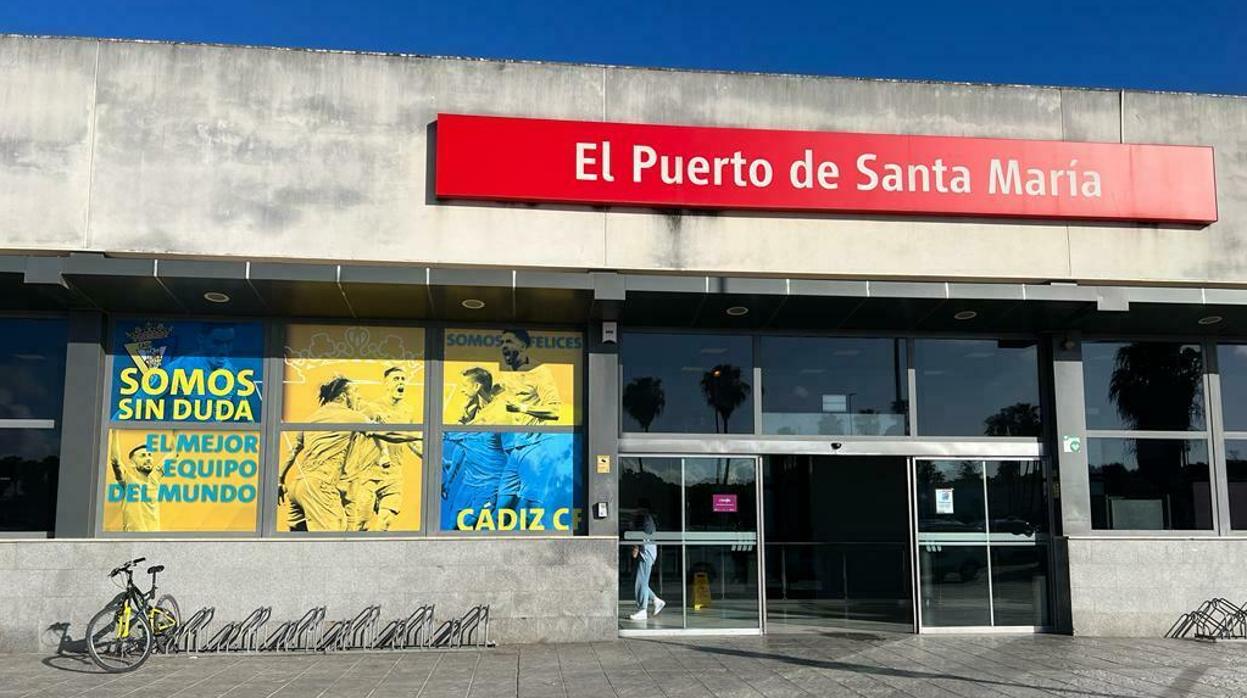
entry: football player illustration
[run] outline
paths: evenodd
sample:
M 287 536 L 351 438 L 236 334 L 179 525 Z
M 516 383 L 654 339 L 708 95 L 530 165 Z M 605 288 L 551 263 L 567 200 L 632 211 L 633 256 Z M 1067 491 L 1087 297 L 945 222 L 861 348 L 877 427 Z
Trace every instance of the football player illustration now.
M 141 488 L 142 495 L 133 499 L 127 495 L 121 502 L 122 531 L 143 532 L 161 531 L 159 488 L 162 477 L 162 470 L 155 462 L 154 456 L 145 443 L 141 443 L 130 450 L 125 461 L 121 460 L 119 443 L 114 439 L 110 443 L 109 460 L 112 472 L 117 481 L 128 488 L 135 486 Z
M 535 426 L 558 422 L 561 400 L 555 378 L 548 365 L 534 363 L 529 353 L 532 343 L 530 334 L 524 329 L 509 329 L 502 333 L 500 346 L 504 371 L 502 377 L 507 412 L 512 415 L 512 425 Z M 566 448 L 556 434 L 537 432 L 506 432 L 501 435 L 508 460 L 499 482 L 497 507 L 503 509 L 525 509 L 545 506 L 554 464 L 558 462 Z
M 483 511 L 495 508 L 499 481 L 508 457 L 503 448 L 502 435 L 497 432 L 465 432 L 447 433 L 443 453 L 443 472 L 441 497 L 448 503 L 442 509 L 442 529 L 473 528 Z M 460 387 L 467 400 L 464 414 L 460 419 L 461 424 L 496 424 L 507 415 L 507 404 L 500 398 L 503 388 L 494 383 L 492 375 L 485 368 L 471 367 L 462 372 L 465 379 Z

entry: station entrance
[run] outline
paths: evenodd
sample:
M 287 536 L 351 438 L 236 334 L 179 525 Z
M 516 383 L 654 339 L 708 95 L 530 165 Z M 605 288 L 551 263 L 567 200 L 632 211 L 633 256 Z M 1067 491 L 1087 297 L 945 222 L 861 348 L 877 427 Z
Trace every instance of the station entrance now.
M 1049 625 L 1048 513 L 1042 464 L 1036 459 L 935 459 L 889 456 L 783 454 L 746 457 L 627 456 L 620 459 L 619 613 L 621 634 L 682 633 L 752 634 L 838 630 L 912 632 L 993 628 L 1036 630 Z

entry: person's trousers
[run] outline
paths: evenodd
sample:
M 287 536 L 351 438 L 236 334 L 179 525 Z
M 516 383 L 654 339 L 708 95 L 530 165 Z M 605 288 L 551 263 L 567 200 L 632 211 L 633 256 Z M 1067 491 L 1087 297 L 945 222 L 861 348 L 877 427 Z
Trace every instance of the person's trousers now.
M 655 557 L 643 551 L 638 558 L 638 563 L 635 575 L 634 592 L 637 610 L 645 610 L 651 598 L 656 596 L 649 586 L 649 582 Z

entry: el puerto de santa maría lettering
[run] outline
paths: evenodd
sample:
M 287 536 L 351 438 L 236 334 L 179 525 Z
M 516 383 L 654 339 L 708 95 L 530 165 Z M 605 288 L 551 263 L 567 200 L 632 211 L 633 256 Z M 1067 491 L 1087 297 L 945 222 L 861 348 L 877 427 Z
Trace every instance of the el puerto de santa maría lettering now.
M 728 154 L 697 155 L 691 156 L 665 154 L 648 145 L 633 144 L 627 168 L 633 183 L 657 182 L 666 185 L 768 187 L 774 182 L 775 166 L 765 157 L 750 157 L 738 150 Z M 853 170 L 857 178 L 852 184 L 858 191 L 973 193 L 975 178 L 969 165 L 948 163 L 938 157 L 929 162 L 882 162 L 876 153 L 864 152 L 856 157 Z M 1094 169 L 1080 169 L 1078 159 L 1070 160 L 1065 168 L 1030 167 L 1015 158 L 990 158 L 985 178 L 987 192 L 993 195 L 1102 197 L 1102 176 Z M 801 157 L 787 165 L 789 186 L 796 189 L 838 190 L 841 185 L 841 167 L 837 161 L 817 157 L 813 149 L 806 149 Z M 576 143 L 575 178 L 581 181 L 614 181 L 615 175 L 611 156 L 612 146 L 610 140 L 594 143 Z

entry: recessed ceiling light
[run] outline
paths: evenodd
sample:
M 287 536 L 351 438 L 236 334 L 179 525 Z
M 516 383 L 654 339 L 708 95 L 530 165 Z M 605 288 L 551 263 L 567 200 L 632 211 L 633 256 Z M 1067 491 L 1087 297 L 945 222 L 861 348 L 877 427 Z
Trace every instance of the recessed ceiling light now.
M 749 308 L 742 306 L 731 306 L 725 310 L 727 315 L 735 317 L 743 316 L 749 313 Z
M 1209 315 L 1201 318 L 1197 321 L 1199 325 L 1213 325 L 1222 322 L 1223 317 L 1218 315 Z
M 956 320 L 962 321 L 974 319 L 977 315 L 977 311 L 968 310 L 960 311 L 954 314 L 953 317 Z
M 219 304 L 231 301 L 230 296 L 222 292 L 214 291 L 208 291 L 203 294 L 203 297 L 206 301 Z
M 471 298 L 462 300 L 461 305 L 465 308 L 471 310 L 478 310 L 484 308 L 486 304 L 482 300 Z

